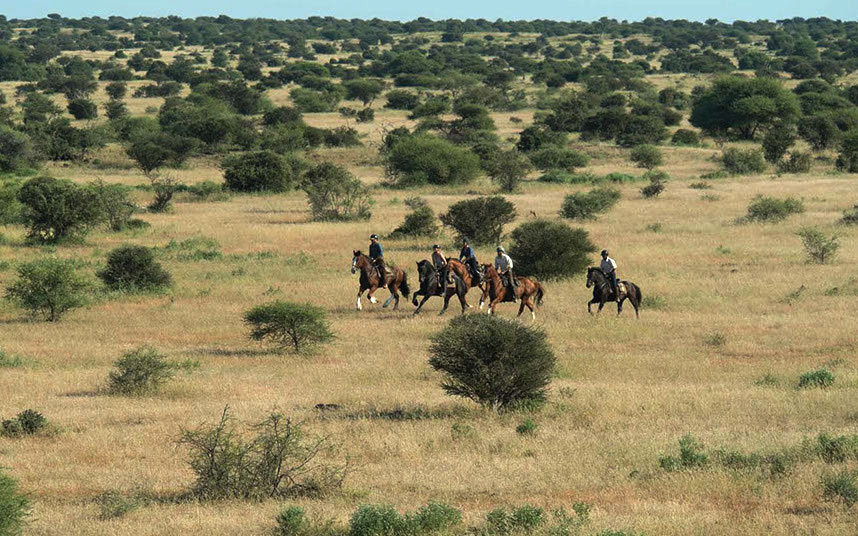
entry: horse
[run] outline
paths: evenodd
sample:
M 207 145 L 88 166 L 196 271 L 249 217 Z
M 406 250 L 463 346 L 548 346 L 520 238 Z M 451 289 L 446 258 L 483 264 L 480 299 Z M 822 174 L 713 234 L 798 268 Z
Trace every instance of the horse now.
M 360 287 L 357 294 L 356 305 L 356 310 L 362 310 L 361 298 L 364 291 L 369 290 L 368 297 L 370 302 L 374 304 L 377 302 L 374 296 L 375 291 L 380 287 L 380 277 L 376 268 L 368 257 L 356 249 L 353 253 L 353 259 L 351 269 L 352 275 L 360 269 Z M 383 307 L 388 307 L 391 301 L 395 299 L 394 310 L 398 309 L 400 293 L 407 298 L 410 292 L 406 272 L 398 267 L 387 268 L 387 287 L 390 292 L 389 298 L 384 302 Z
M 513 289 L 504 285 L 499 274 L 492 265 L 486 264 L 482 266 L 486 282 L 486 288 L 490 301 L 488 308 L 488 314 L 494 314 L 494 310 L 498 303 L 502 302 L 508 297 L 508 292 L 513 291 L 520 300 L 519 312 L 517 316 L 521 316 L 526 306 L 530 311 L 534 321 L 536 317 L 534 307 L 534 297 L 536 306 L 541 306 L 545 292 L 543 286 L 538 282 L 525 277 L 517 276 L 518 286 Z
M 454 281 L 457 276 L 463 281 L 466 289 L 477 288 L 481 289 L 481 295 L 479 308 L 482 309 L 486 301 L 487 295 L 487 286 L 484 281 L 473 277 L 471 271 L 467 265 L 456 259 L 448 259 L 447 265 L 448 269 L 453 275 Z M 481 270 L 480 275 L 483 275 Z
M 593 293 L 593 297 L 587 304 L 588 312 L 592 315 L 591 305 L 595 303 L 599 304 L 597 314 L 600 313 L 606 301 L 616 301 L 617 299 L 608 278 L 599 267 L 591 267 L 588 269 L 587 284 L 587 288 L 594 286 Z M 617 305 L 618 308 L 617 313 L 618 317 L 622 312 L 623 302 L 628 298 L 635 310 L 636 318 L 639 318 L 639 308 L 641 304 L 642 296 L 640 288 L 634 283 L 627 281 L 621 281 L 627 291 L 620 293 L 620 298 Z
M 457 275 L 454 279 L 455 284 L 451 287 L 445 284 L 443 288 L 439 287 L 438 281 L 440 275 L 431 262 L 427 260 L 417 261 L 417 268 L 420 285 L 420 289 L 413 294 L 412 299 L 412 304 L 417 307 L 413 314 L 416 315 L 421 311 L 422 307 L 429 298 L 433 296 L 444 296 L 444 305 L 439 315 L 443 315 L 446 311 L 448 307 L 450 298 L 455 294 L 459 299 L 462 309 L 462 315 L 466 309 L 471 307 L 467 302 L 466 295 L 469 288 L 465 283 L 465 279 Z M 422 300 L 418 305 L 417 298 L 418 294 L 423 296 Z M 468 281 L 470 285 L 470 278 L 468 274 Z

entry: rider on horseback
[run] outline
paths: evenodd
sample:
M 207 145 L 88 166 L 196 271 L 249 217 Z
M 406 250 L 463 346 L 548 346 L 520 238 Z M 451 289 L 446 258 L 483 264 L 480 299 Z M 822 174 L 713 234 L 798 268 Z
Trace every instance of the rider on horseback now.
M 467 238 L 463 238 L 463 246 L 460 255 L 459 260 L 466 264 L 470 270 L 472 277 L 476 279 L 478 283 L 482 283 L 482 276 L 480 272 L 478 262 L 473 248 L 470 246 Z
M 617 301 L 619 304 L 620 298 L 618 288 L 618 281 L 616 273 L 617 263 L 609 255 L 609 253 L 606 249 L 601 251 L 602 260 L 600 267 L 602 271 L 608 279 Z
M 512 301 L 516 302 L 515 289 L 519 284 L 513 274 L 513 261 L 505 252 L 504 248 L 501 246 L 496 247 L 497 254 L 494 261 L 495 270 L 497 270 L 505 286 L 512 288 Z
M 378 241 L 378 235 L 373 233 L 370 237 L 371 243 L 369 247 L 369 257 L 378 271 L 380 281 L 379 288 L 385 288 L 387 283 L 386 278 L 386 272 L 383 255 L 383 249 L 381 245 Z
M 448 282 L 449 275 L 447 265 L 447 258 L 442 254 L 439 244 L 433 245 L 432 262 L 439 275 L 438 280 L 438 287 L 443 289 L 445 282 Z

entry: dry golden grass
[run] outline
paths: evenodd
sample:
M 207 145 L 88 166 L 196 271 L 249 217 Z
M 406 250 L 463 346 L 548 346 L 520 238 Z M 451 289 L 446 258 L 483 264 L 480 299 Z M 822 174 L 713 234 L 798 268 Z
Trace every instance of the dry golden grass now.
M 536 315 L 559 356 L 549 407 L 531 417 L 540 425 L 534 437 L 521 437 L 514 431 L 524 414 L 497 415 L 445 396 L 427 362 L 428 337 L 446 325 L 437 299 L 430 300 L 423 316 L 412 318 L 407 300 L 397 312 L 366 304 L 363 312 L 353 310 L 357 279 L 348 273 L 352 249 L 366 248 L 369 233 L 388 234 L 406 215 L 401 199 L 419 193 L 437 213 L 472 192 L 492 193 L 496 188 L 485 180 L 463 189 L 375 190 L 372 220 L 358 223 L 310 223 L 304 195 L 240 196 L 218 203 L 177 203 L 173 213 L 142 215 L 153 227 L 142 232 L 94 233 L 83 244 L 58 247 L 58 255 L 88 260 L 91 275 L 111 248 L 126 242 L 156 247 L 198 236 L 216 239 L 226 257 L 212 261 L 165 262 L 177 282 L 170 294 L 120 297 L 75 311 L 58 324 L 33 323 L 5 302 L 0 306 L 0 348 L 25 360 L 24 367 L 0 369 L 0 417 L 31 407 L 42 412 L 60 429 L 55 436 L 0 441 L 0 461 L 33 497 L 34 509 L 28 534 L 73 535 L 264 534 L 281 503 L 153 504 L 113 521 L 100 521 L 94 498 L 107 491 L 146 491 L 167 496 L 183 492 L 193 480 L 182 449 L 173 445 L 181 429 L 216 419 L 227 403 L 238 418 L 253 422 L 275 407 L 306 423 L 309 430 L 333 436 L 358 463 L 342 495 L 319 501 L 298 501 L 311 512 L 344 520 L 360 503 L 383 502 L 410 509 L 435 499 L 461 507 L 472 522 L 495 506 L 528 502 L 551 508 L 586 500 L 594 506 L 592 528 L 629 528 L 659 535 L 855 534 L 854 512 L 823 501 L 818 477 L 828 469 L 822 462 L 801 465 L 779 481 L 715 470 L 667 474 L 659 469 L 658 456 L 676 451 L 678 438 L 689 431 L 710 447 L 772 451 L 820 433 L 854 433 L 858 423 L 855 295 L 825 296 L 825 291 L 858 275 L 856 230 L 837 228 L 843 245 L 834 265 L 806 265 L 796 231 L 807 224 L 833 231 L 840 212 L 856 203 L 855 177 L 826 174 L 822 164 L 809 175 L 777 177 L 770 175 L 713 180 L 711 191 L 687 188 L 702 174 L 717 169 L 713 148 L 663 148 L 671 180 L 658 200 L 642 200 L 637 183 L 620 186 L 624 198 L 599 220 L 583 224 L 597 246 L 610 248 L 622 273 L 663 305 L 616 318 L 610 304 L 599 319 L 585 314 L 590 294 L 582 277 L 547 284 L 546 304 Z M 311 358 L 280 355 L 249 341 L 240 316 L 248 308 L 275 298 L 311 302 L 328 309 L 338 339 Z M 99 394 L 113 363 L 124 351 L 149 343 L 175 359 L 198 359 L 200 371 L 180 376 L 159 395 L 127 399 Z M 352 124 L 364 137 L 365 147 L 318 151 L 309 157 L 345 164 L 367 184 L 378 184 L 384 177 L 375 149 L 385 128 L 412 124 L 403 112 L 380 109 L 373 124 Z M 519 224 L 532 216 L 555 218 L 565 194 L 590 187 L 528 183 L 510 199 L 518 206 Z M 807 211 L 778 225 L 736 225 L 756 194 L 804 197 Z M 453 409 L 458 416 L 406 422 L 322 416 L 312 408 L 318 403 L 339 403 L 347 414 L 373 408 Z M 13 263 L 47 253 L 24 245 L 21 227 L 2 228 L 0 285 L 14 280 Z M 82 182 L 146 183 L 138 171 L 56 165 L 46 172 Z M 573 143 L 594 157 L 589 171 L 641 174 L 627 159 L 627 151 L 610 145 Z M 385 242 L 386 257 L 407 269 L 415 287 L 414 262 L 429 256 L 428 241 Z M 205 158 L 169 173 L 184 183 L 223 180 L 215 159 Z M 833 362 L 837 380 L 830 390 L 795 390 L 798 374 Z M 532 122 L 533 110 L 493 115 L 504 140 Z M 676 86 L 688 90 L 706 78 L 686 75 L 651 76 L 657 87 Z M 332 127 L 348 122 L 336 113 L 305 116 L 311 126 Z M 450 427 L 460 421 L 474 427 L 474 438 L 453 441 Z M 103 162 L 128 162 L 120 148 L 112 145 L 97 155 Z M 133 114 L 142 114 L 163 99 L 127 99 Z M 288 89 L 268 92 L 275 104 L 288 103 Z M 754 385 L 766 373 L 780 379 L 778 387 Z M 803 285 L 807 290 L 790 305 L 782 298 Z M 717 332 L 726 338 L 722 347 L 705 344 Z M 255 252 L 276 252 L 273 258 L 248 257 Z M 515 309 L 503 307 L 500 314 L 512 318 Z M 10 97 L 15 84 L 0 84 Z M 487 261 L 492 248 L 477 251 Z

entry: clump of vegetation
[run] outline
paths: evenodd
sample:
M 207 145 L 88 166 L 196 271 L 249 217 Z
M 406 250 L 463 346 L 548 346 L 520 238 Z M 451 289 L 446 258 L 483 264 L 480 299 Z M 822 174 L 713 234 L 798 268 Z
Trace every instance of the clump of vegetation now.
M 850 508 L 858 502 L 858 471 L 853 471 L 845 469 L 835 474 L 828 474 L 823 476 L 821 482 L 823 490 L 823 496 L 826 500 L 833 501 L 841 501 L 846 507 Z
M 721 332 L 712 332 L 704 337 L 703 341 L 706 345 L 714 347 L 721 347 L 725 345 L 727 341 L 727 337 Z
M 348 536 L 374 536 L 378 535 L 393 536 L 419 536 L 443 533 L 462 524 L 462 515 L 459 510 L 442 503 L 430 503 L 415 511 L 401 514 L 392 507 L 387 505 L 361 505 L 352 515 L 349 522 Z
M 324 162 L 307 171 L 305 175 L 302 187 L 308 197 L 313 218 L 317 221 L 343 221 L 366 220 L 370 218 L 371 212 L 372 199 L 366 186 L 346 169 L 328 162 Z
M 854 128 L 842 136 L 840 143 L 840 151 L 836 162 L 836 166 L 838 170 L 849 173 L 858 173 L 858 128 Z
M 679 129 L 672 135 L 671 142 L 673 145 L 694 147 L 700 144 L 699 136 L 695 131 L 688 129 Z
M 774 223 L 782 221 L 790 215 L 804 212 L 804 206 L 802 200 L 789 197 L 782 199 L 759 195 L 749 204 L 747 214 L 742 221 L 749 222 Z
M 459 239 L 468 237 L 472 244 L 477 245 L 497 244 L 500 240 L 504 225 L 513 221 L 517 215 L 515 206 L 503 197 L 499 196 L 494 196 L 463 200 L 451 205 L 446 213 L 440 215 L 439 218 L 443 225 L 455 229 Z
M 527 418 L 519 424 L 516 428 L 516 432 L 520 435 L 527 435 L 527 436 L 535 434 L 536 430 L 538 426 L 536 422 L 529 418 Z
M 148 346 L 144 346 L 126 353 L 114 363 L 115 369 L 109 373 L 107 391 L 111 394 L 129 396 L 147 394 L 156 392 L 166 383 L 173 378 L 176 364 L 170 362 L 154 348 Z
M 96 497 L 95 502 L 99 507 L 98 519 L 103 520 L 107 520 L 118 519 L 148 503 L 150 499 L 141 493 L 129 494 L 121 493 L 113 491 L 108 491 Z
M 428 205 L 427 201 L 423 198 L 414 196 L 404 201 L 405 205 L 411 209 L 410 213 L 406 215 L 405 219 L 389 236 L 390 238 L 417 237 L 425 236 L 430 237 L 437 235 L 439 230 L 434 211 Z
M 500 410 L 518 401 L 527 400 L 540 402 L 545 400 L 555 365 L 555 357 L 544 333 L 536 328 L 523 325 L 517 322 L 485 315 L 467 315 L 452 320 L 449 325 L 432 338 L 429 363 L 432 368 L 444 374 L 443 388 L 448 394 L 470 399 L 482 405 Z
M 348 462 L 335 462 L 336 447 L 329 438 L 315 438 L 306 433 L 304 427 L 279 413 L 273 412 L 260 422 L 252 425 L 246 431 L 238 430 L 226 407 L 219 421 L 213 425 L 203 425 L 195 429 L 183 430 L 178 443 L 189 450 L 189 465 L 197 478 L 189 491 L 190 496 L 200 500 L 261 500 L 275 498 L 322 497 L 340 489 L 348 471 Z
M 222 164 L 226 185 L 230 190 L 244 192 L 283 192 L 292 188 L 297 182 L 297 170 L 278 154 L 271 151 L 256 151 L 239 155 L 235 155 L 225 158 Z
M 0 534 L 14 536 L 21 533 L 26 518 L 30 512 L 30 503 L 26 495 L 21 492 L 18 487 L 18 483 L 11 477 L 0 471 Z
M 661 171 L 651 170 L 646 173 L 645 176 L 650 182 L 640 190 L 643 197 L 648 199 L 658 197 L 665 189 L 668 176 L 665 172 Z
M 858 225 L 858 205 L 854 205 L 852 209 L 845 210 L 840 221 L 841 224 L 852 225 Z
M 89 283 L 75 271 L 74 261 L 48 257 L 39 259 L 21 264 L 17 269 L 18 279 L 6 288 L 6 299 L 27 310 L 34 316 L 40 316 L 45 320 L 51 322 L 59 321 L 62 316 L 69 311 L 85 305 L 87 301 L 87 292 L 90 287 Z
M 635 163 L 638 167 L 651 170 L 663 164 L 663 156 L 661 151 L 657 146 L 646 144 L 635 146 L 631 151 L 630 156 L 630 160 Z
M 794 151 L 790 153 L 788 158 L 783 159 L 778 162 L 777 167 L 778 173 L 793 174 L 808 173 L 811 168 L 811 156 L 809 153 L 797 151 Z
M 172 286 L 172 276 L 156 261 L 153 250 L 144 246 L 132 245 L 124 245 L 116 248 L 108 254 L 107 266 L 96 274 L 110 289 L 129 291 L 148 291 L 166 288 Z
M 584 153 L 552 145 L 549 145 L 532 151 L 528 155 L 529 159 L 537 169 L 544 171 L 554 169 L 564 170 L 568 172 L 572 172 L 577 168 L 586 166 L 589 162 L 589 156 Z
M 538 219 L 524 223 L 511 232 L 510 256 L 516 260 L 515 269 L 517 274 L 545 278 L 568 278 L 583 272 L 589 263 L 589 255 L 597 249 L 591 242 L 587 230 L 580 228 L 573 228 L 561 222 Z
M 833 385 L 835 378 L 832 372 L 825 368 L 822 368 L 804 373 L 799 377 L 798 384 L 798 388 L 802 389 L 807 388 L 826 388 Z
M 765 160 L 772 164 L 777 165 L 782 159 L 791 146 L 795 143 L 796 137 L 795 129 L 792 125 L 780 123 L 770 128 L 763 139 L 762 144 Z
M 20 366 L 23 364 L 23 360 L 19 357 L 8 354 L 0 348 L 0 368 L 12 368 Z
M 518 187 L 523 178 L 531 171 L 532 167 L 530 160 L 521 153 L 515 150 L 496 152 L 486 164 L 488 174 L 493 182 L 497 183 L 503 192 L 514 192 Z
M 808 227 L 800 230 L 797 234 L 801 239 L 809 262 L 820 264 L 824 264 L 832 260 L 840 246 L 837 235 L 834 235 L 829 237 L 818 228 L 814 227 Z
M 576 192 L 565 196 L 560 212 L 564 218 L 579 220 L 591 220 L 596 219 L 597 215 L 610 209 L 618 202 L 621 196 L 618 189 L 606 187 L 593 189 L 588 192 Z
M 88 231 L 102 221 L 103 214 L 96 194 L 90 189 L 80 186 L 68 180 L 60 180 L 48 177 L 38 177 L 29 180 L 23 184 L 17 194 L 18 199 L 23 206 L 21 217 L 24 223 L 29 227 L 28 238 L 34 242 L 54 243 L 71 237 L 85 235 Z
M 47 419 L 39 412 L 32 409 L 28 409 L 21 412 L 15 417 L 11 419 L 2 420 L 2 428 L 0 428 L 0 436 L 9 437 L 19 437 L 29 435 L 34 435 L 44 430 L 48 423 Z M 4 511 L 0 508 L 0 514 Z
M 706 466 L 709 462 L 709 457 L 703 450 L 702 446 L 691 434 L 687 434 L 679 440 L 680 453 L 679 457 L 671 456 L 661 456 L 659 459 L 660 466 L 666 471 L 675 471 L 685 469 L 692 469 Z
M 129 197 L 129 188 L 121 184 L 107 184 L 99 180 L 87 186 L 95 195 L 99 202 L 101 211 L 108 224 L 108 228 L 113 231 L 121 231 L 128 226 L 136 207 Z
M 308 304 L 298 304 L 279 300 L 252 308 L 244 314 L 244 321 L 251 329 L 250 338 L 259 341 L 267 340 L 282 348 L 290 348 L 297 353 L 310 351 L 316 346 L 329 342 L 334 338 L 324 310 L 318 307 Z
M 729 148 L 724 150 L 721 157 L 721 161 L 726 171 L 735 175 L 743 175 L 764 173 L 766 166 L 761 150 L 753 149 L 742 150 L 734 148 Z
M 477 177 L 480 171 L 479 157 L 469 150 L 442 139 L 424 135 L 416 136 L 402 136 L 386 152 L 386 172 L 392 183 L 400 187 L 426 184 L 451 185 L 469 183 Z

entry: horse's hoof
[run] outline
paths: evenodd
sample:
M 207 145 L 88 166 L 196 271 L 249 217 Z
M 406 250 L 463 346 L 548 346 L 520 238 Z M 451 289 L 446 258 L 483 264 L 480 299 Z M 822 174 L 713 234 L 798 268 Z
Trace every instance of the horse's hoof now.
M 377 301 L 374 297 L 370 297 L 369 301 L 374 304 L 378 303 L 377 302 Z

